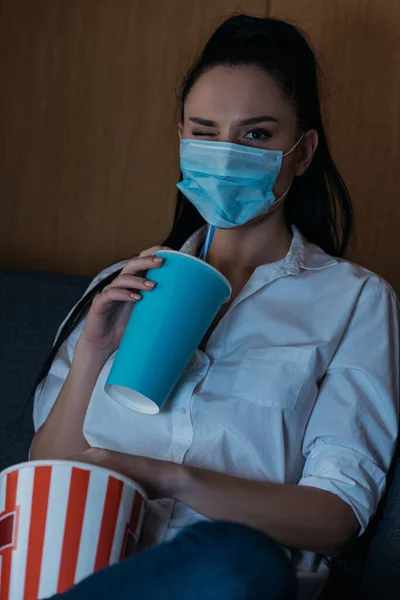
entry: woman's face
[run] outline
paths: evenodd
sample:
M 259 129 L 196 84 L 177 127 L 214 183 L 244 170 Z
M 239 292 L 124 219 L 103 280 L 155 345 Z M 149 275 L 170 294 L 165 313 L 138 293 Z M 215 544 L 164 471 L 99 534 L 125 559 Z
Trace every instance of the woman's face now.
M 218 66 L 203 74 L 194 85 L 187 97 L 184 108 L 184 122 L 179 125 L 179 134 L 181 139 L 194 138 L 204 140 L 229 142 L 266 149 L 280 150 L 285 153 L 291 150 L 298 140 L 296 115 L 293 107 L 272 77 L 256 67 L 230 67 Z M 283 158 L 282 167 L 274 187 L 274 195 L 278 198 L 286 191 L 295 175 L 301 175 L 310 163 L 318 141 L 318 134 L 313 129 L 305 135 L 301 143 L 291 154 Z

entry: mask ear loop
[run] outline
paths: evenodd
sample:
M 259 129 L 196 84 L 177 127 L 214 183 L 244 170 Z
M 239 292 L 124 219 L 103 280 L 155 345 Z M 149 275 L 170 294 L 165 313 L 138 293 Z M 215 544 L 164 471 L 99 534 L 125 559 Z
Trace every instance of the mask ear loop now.
M 279 198 L 275 200 L 273 204 L 275 205 L 276 204 L 285 198 L 289 191 L 291 187 L 294 180 L 294 175 L 291 180 L 289 185 L 286 190 Z M 292 148 L 291 150 L 286 153 L 282 155 L 282 158 L 292 153 L 295 149 L 300 143 L 304 137 L 305 136 L 305 132 L 304 132 L 296 143 Z
M 200 259 L 205 261 L 207 257 L 207 255 L 211 246 L 212 242 L 215 232 L 216 227 L 214 225 L 210 225 L 210 226 L 207 233 L 206 239 L 200 254 Z
M 277 199 L 273 202 L 273 206 L 274 206 L 279 202 L 285 198 L 289 191 L 292 185 L 294 178 L 293 176 L 292 178 L 289 185 L 284 193 Z
M 304 132 L 294 146 L 289 151 L 282 155 L 282 158 L 287 156 L 292 153 L 295 149 L 300 143 L 303 139 L 305 135 L 306 132 Z

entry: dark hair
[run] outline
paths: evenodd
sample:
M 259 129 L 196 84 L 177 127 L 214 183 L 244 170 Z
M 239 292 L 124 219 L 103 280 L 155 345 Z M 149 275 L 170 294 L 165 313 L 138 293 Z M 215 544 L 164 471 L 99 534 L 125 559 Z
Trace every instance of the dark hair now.
M 288 227 L 295 225 L 309 241 L 319 246 L 329 254 L 340 257 L 344 255 L 352 231 L 353 215 L 351 203 L 347 189 L 334 163 L 328 145 L 322 118 L 319 94 L 319 74 L 317 61 L 310 46 L 298 28 L 286 22 L 274 19 L 236 15 L 223 22 L 211 37 L 185 78 L 181 96 L 181 115 L 182 121 L 185 101 L 193 86 L 203 73 L 218 65 L 235 66 L 251 65 L 259 67 L 273 76 L 292 104 L 296 112 L 299 133 L 312 129 L 318 132 L 319 144 L 312 162 L 305 174 L 295 179 L 285 202 L 285 214 Z M 60 347 L 86 314 L 95 295 L 118 276 L 121 270 L 117 270 L 101 281 L 81 299 L 65 324 L 40 374 L 34 389 L 43 382 Z M 176 210 L 171 233 L 164 243 L 177 250 L 191 234 L 205 222 L 190 202 L 178 191 Z

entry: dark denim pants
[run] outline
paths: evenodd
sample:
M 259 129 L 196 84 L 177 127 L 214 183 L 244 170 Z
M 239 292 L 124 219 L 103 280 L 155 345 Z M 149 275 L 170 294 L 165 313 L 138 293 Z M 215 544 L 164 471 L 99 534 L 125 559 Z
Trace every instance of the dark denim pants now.
M 64 594 L 53 596 L 51 600 L 295 600 L 296 584 L 295 576 L 288 558 L 271 538 L 256 530 L 239 524 L 219 521 L 198 523 L 183 530 L 172 541 L 163 543 L 127 559 L 89 577 Z

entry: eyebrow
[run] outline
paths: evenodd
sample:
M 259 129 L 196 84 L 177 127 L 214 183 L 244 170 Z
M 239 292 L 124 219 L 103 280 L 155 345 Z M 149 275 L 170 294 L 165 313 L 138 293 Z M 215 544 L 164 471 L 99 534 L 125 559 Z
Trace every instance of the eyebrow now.
M 263 122 L 273 122 L 277 123 L 279 121 L 274 117 L 265 115 L 254 117 L 239 121 L 239 125 L 252 125 Z M 190 117 L 189 120 L 194 123 L 205 126 L 212 127 L 216 127 L 218 126 L 217 122 L 210 120 L 205 119 L 198 117 Z

